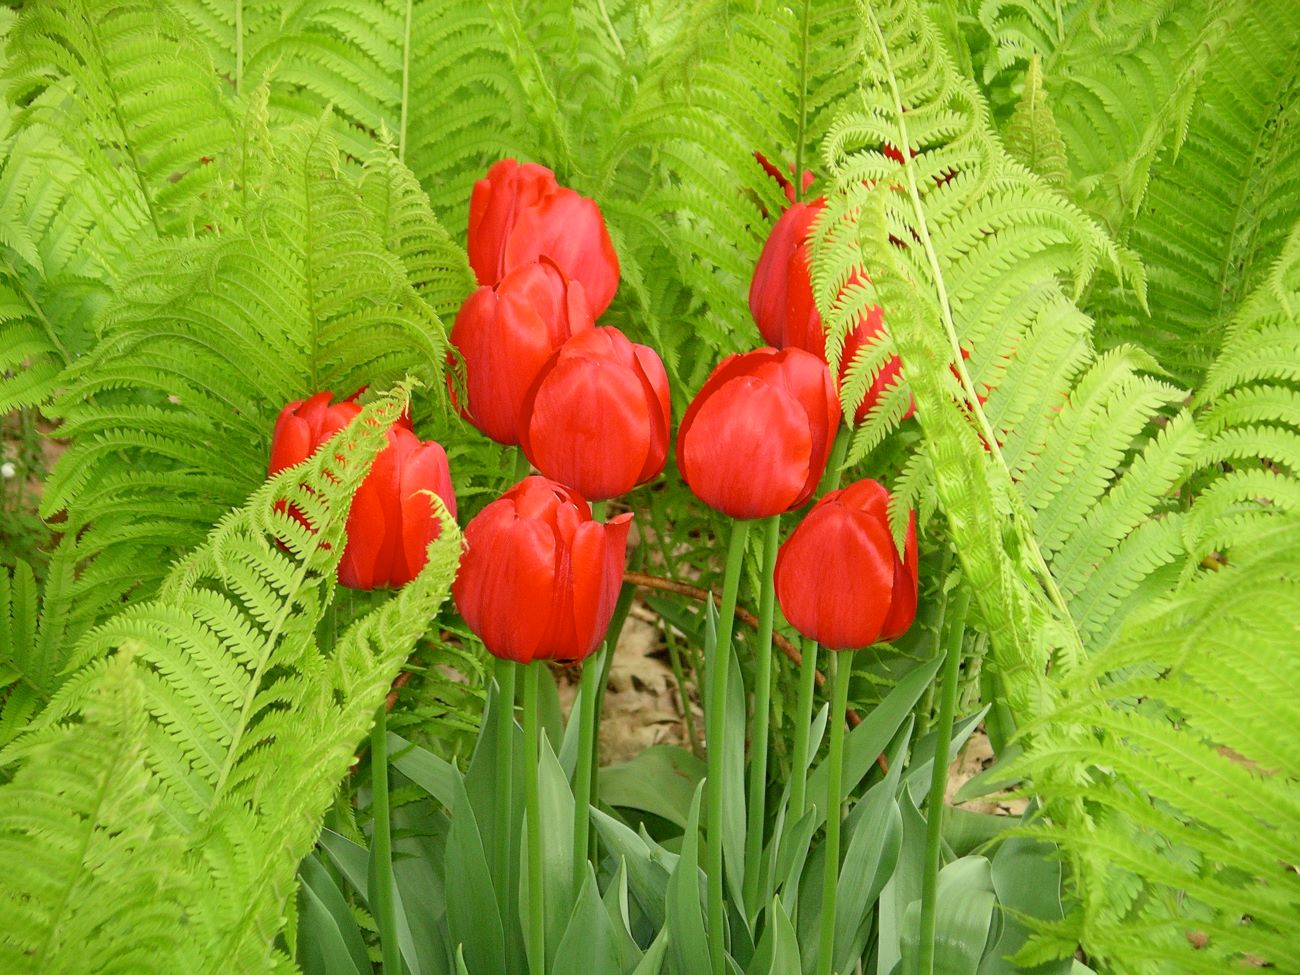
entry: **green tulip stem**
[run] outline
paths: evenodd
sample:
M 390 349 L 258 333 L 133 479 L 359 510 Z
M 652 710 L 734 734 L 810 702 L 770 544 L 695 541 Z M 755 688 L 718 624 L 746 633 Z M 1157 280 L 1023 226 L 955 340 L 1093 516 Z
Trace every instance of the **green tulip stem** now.
M 937 882 L 940 865 L 941 836 L 947 778 L 947 756 L 950 748 L 956 708 L 966 615 L 970 598 L 969 590 L 961 588 L 947 614 L 944 664 L 940 680 L 940 709 L 935 734 L 935 747 L 928 804 L 924 871 L 922 877 L 920 925 L 919 939 L 920 975 L 934 975 Z
M 531 466 L 526 456 L 521 448 L 514 448 L 515 456 L 512 485 L 517 484 L 528 476 L 531 471 Z
M 843 756 L 848 693 L 852 668 L 851 657 L 841 662 L 833 652 L 827 662 L 831 686 L 832 705 L 830 713 L 830 741 L 827 761 L 828 773 L 826 808 L 825 858 L 821 907 L 820 941 L 817 971 L 818 975 L 832 975 L 836 920 L 836 898 L 839 875 Z
M 590 830 L 590 807 L 595 754 L 594 743 L 597 721 L 596 696 L 601 667 L 599 659 L 588 659 L 583 667 L 577 704 L 578 712 L 570 717 L 579 721 L 579 742 L 574 787 L 573 860 L 573 901 L 577 903 L 586 876 Z
M 514 764 L 513 742 L 516 665 L 511 661 L 494 657 L 497 695 L 494 715 L 497 735 L 496 793 L 495 816 L 495 852 L 494 869 L 495 881 L 502 905 L 506 904 L 506 890 L 510 873 L 509 857 L 513 827 L 511 816 L 514 800 L 512 793 Z
M 806 139 L 808 79 L 809 71 L 809 21 L 811 0 L 805 0 L 802 15 L 801 35 L 802 47 L 799 72 L 798 126 L 795 149 L 795 163 L 793 184 L 796 202 L 804 200 L 803 171 L 804 148 Z
M 744 908 L 751 918 L 757 913 L 765 818 L 765 797 L 768 767 L 768 743 L 772 671 L 773 621 L 775 604 L 774 571 L 780 540 L 780 518 L 778 514 L 769 518 L 765 522 L 759 615 L 752 738 L 746 834 L 744 888 L 743 892 Z
M 798 696 L 794 722 L 793 771 L 790 800 L 790 814 L 796 822 L 807 811 L 806 798 L 806 787 L 809 763 L 808 752 L 812 722 L 817 670 L 817 643 L 809 638 L 805 643 L 800 666 Z
M 590 502 L 590 508 L 593 521 L 604 522 L 608 502 L 603 500 Z
M 739 584 L 749 527 L 749 521 L 737 520 L 733 524 L 724 577 L 721 613 L 718 620 L 707 717 L 707 779 L 708 935 L 713 975 L 726 975 L 725 945 L 726 919 L 723 891 L 723 740 L 725 736 L 725 716 L 731 643 Z
M 518 665 L 523 669 L 524 700 L 523 705 L 525 757 L 525 798 L 527 822 L 528 890 L 529 921 L 528 926 L 528 951 L 529 969 L 532 975 L 544 975 L 546 966 L 545 949 L 545 917 L 543 899 L 543 840 L 540 822 L 539 769 L 539 715 L 538 694 L 540 669 L 546 665 L 539 663 Z
M 387 770 L 387 757 L 386 724 L 387 702 L 383 700 L 377 710 L 370 741 L 373 829 L 372 843 L 374 900 L 373 905 L 381 947 L 383 975 L 402 975 L 394 898 L 394 880 L 392 868 L 391 828 Z

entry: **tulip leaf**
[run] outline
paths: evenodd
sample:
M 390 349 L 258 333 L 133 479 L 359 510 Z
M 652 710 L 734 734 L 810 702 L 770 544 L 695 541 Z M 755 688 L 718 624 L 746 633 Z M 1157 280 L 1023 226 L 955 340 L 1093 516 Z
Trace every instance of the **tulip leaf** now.
M 920 897 L 925 866 L 926 822 L 914 803 L 908 790 L 902 789 L 897 800 L 901 818 L 902 834 L 898 860 L 895 868 L 879 898 L 877 952 L 877 975 L 891 975 L 901 959 L 902 924 L 908 905 Z
M 843 796 L 847 797 L 859 784 L 886 749 L 937 673 L 942 660 L 937 658 L 919 666 L 900 681 L 880 703 L 845 738 L 843 762 Z M 818 826 L 825 821 L 824 798 L 826 794 L 828 771 L 824 762 L 811 771 L 807 786 L 808 794 L 821 810 Z
M 660 929 L 657 936 L 647 949 L 644 956 L 630 975 L 660 975 L 668 950 L 668 931 L 666 927 Z
M 639 835 L 624 824 L 600 810 L 592 808 L 592 816 L 601 839 L 613 856 L 620 858 L 627 871 L 629 887 L 641 910 L 655 927 L 659 928 L 664 924 L 666 913 L 666 900 L 671 870 L 679 858 L 651 841 Z
M 540 743 L 538 781 L 540 806 L 539 821 L 536 827 L 525 819 L 524 834 L 530 829 L 539 828 L 542 838 L 542 890 L 546 940 L 547 970 L 551 970 L 555 954 L 568 925 L 573 895 L 573 830 L 574 800 L 569 783 L 547 738 L 544 734 Z M 521 927 L 527 931 L 531 908 L 528 898 L 530 880 L 526 846 L 521 851 L 519 914 Z
M 620 971 L 631 971 L 640 961 L 643 954 L 632 934 L 626 861 L 620 859 L 618 869 L 612 881 L 608 886 L 603 897 L 604 907 L 608 915 L 621 961 Z
M 568 975 L 610 975 L 624 970 L 610 918 L 600 897 L 595 876 L 589 864 L 578 902 L 564 912 L 568 917 L 568 923 L 558 943 L 553 962 L 547 970 Z
M 693 799 L 679 859 L 669 881 L 666 902 L 667 913 L 665 929 L 671 932 L 669 942 L 676 975 L 698 975 L 711 969 L 709 949 L 704 918 L 704 898 L 705 878 L 699 867 L 699 822 L 703 783 L 701 783 Z
M 773 900 L 766 916 L 767 923 L 755 953 L 747 967 L 745 975 L 784 975 L 800 972 L 800 958 L 796 932 L 778 895 Z
M 599 769 L 599 797 L 611 806 L 635 809 L 651 813 L 684 828 L 687 822 L 691 800 L 698 785 L 705 775 L 705 763 L 685 749 L 670 745 L 656 745 L 646 749 L 629 760 Z
M 342 893 L 315 853 L 304 859 L 300 868 L 301 905 L 298 932 L 298 960 L 305 975 L 359 975 L 370 972 L 371 967 L 361 933 Z
M 462 949 L 469 968 L 476 972 L 507 972 L 505 935 L 489 865 L 473 807 L 463 781 L 458 777 L 454 780 L 455 792 L 451 827 L 446 846 L 446 885 L 457 894 L 446 901 L 450 942 Z
M 778 852 L 775 875 L 780 885 L 780 891 L 790 905 L 790 915 L 797 915 L 799 885 L 805 863 L 812 846 L 812 839 L 818 828 L 820 815 L 815 807 L 810 807 L 798 821 L 786 826 Z
M 896 762 L 888 777 L 868 792 L 845 822 L 846 852 L 841 865 L 837 889 L 833 970 L 847 972 L 864 950 L 872 921 L 874 905 L 897 865 L 902 839 L 902 818 L 896 799 L 901 763 Z
M 388 735 L 388 746 L 390 750 L 390 764 L 444 806 L 450 809 L 455 795 L 454 779 L 460 776 L 458 770 L 448 762 L 423 748 L 390 731 Z M 491 723 L 485 715 L 484 728 L 489 727 Z
M 997 896 L 1002 928 L 998 939 L 981 964 L 978 975 L 1070 975 L 1072 959 L 1067 958 L 1048 961 L 1030 968 L 1014 964 L 1010 959 L 1029 941 L 1030 929 L 1025 919 L 1032 918 L 1052 923 L 1060 921 L 1064 916 L 1061 895 L 1062 870 L 1057 848 L 1051 844 L 1024 837 L 1010 837 L 1001 844 L 992 859 L 991 870 L 993 887 Z
M 946 975 L 976 975 L 988 941 L 996 902 L 989 861 L 983 857 L 965 857 L 948 864 L 939 873 L 936 897 L 936 919 L 934 971 Z M 915 972 L 918 965 L 921 904 L 918 898 L 908 906 L 903 918 L 902 957 L 902 972 Z

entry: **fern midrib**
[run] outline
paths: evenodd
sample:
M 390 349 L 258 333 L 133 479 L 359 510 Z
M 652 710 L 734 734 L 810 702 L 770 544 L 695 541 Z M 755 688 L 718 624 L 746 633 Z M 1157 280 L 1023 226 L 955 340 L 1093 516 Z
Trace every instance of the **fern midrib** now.
M 413 0 L 405 0 L 404 27 L 402 49 L 402 65 L 398 149 L 398 159 L 404 163 L 408 121 L 410 64 L 412 30 Z
M 134 142 L 126 125 L 116 87 L 113 83 L 109 60 L 105 55 L 96 19 L 87 14 L 85 19 L 88 29 L 88 34 L 95 52 L 95 59 L 101 70 L 111 100 L 114 116 L 124 144 L 131 159 L 133 171 L 156 235 L 162 237 L 162 230 L 149 193 Z
M 1014 482 L 964 362 L 942 268 L 939 262 L 917 186 L 914 168 L 909 158 L 907 148 L 910 144 L 903 104 L 887 43 L 873 8 L 868 2 L 863 8 L 875 35 L 891 94 L 902 141 L 903 171 L 917 227 L 936 288 L 942 322 L 949 342 L 952 367 L 957 374 L 967 401 L 966 406 L 979 425 L 989 454 L 994 458 L 1008 484 Z M 1076 623 L 1043 555 L 1018 491 L 1013 489 L 1008 493 L 1018 524 L 1019 532 L 1034 563 L 1042 585 L 1066 627 L 1076 662 L 1084 658 L 1083 642 Z
M 310 332 L 309 362 L 310 388 L 313 393 L 318 389 L 319 383 L 317 362 L 319 353 L 320 327 L 316 297 L 315 250 L 314 241 L 314 214 L 311 167 L 310 161 L 321 131 L 319 127 L 311 136 L 303 160 L 304 210 L 305 239 L 303 243 L 304 259 L 305 300 Z
M 78 868 L 64 889 L 58 905 L 51 915 L 52 919 L 41 946 L 32 956 L 39 962 L 43 961 L 60 927 L 60 920 L 80 880 L 85 876 L 85 856 L 94 837 L 96 825 L 99 820 L 99 812 L 116 777 L 111 771 L 117 769 L 124 753 L 128 750 L 132 743 L 130 735 L 118 735 L 117 740 L 117 749 L 112 759 L 105 769 L 94 803 L 85 820 L 86 826 L 83 840 L 74 862 Z
M 1284 93 L 1295 88 L 1300 80 L 1300 49 L 1296 49 L 1294 57 L 1290 59 L 1291 71 L 1282 75 L 1273 97 L 1268 103 L 1277 106 L 1274 114 L 1268 117 L 1259 127 L 1250 157 L 1251 167 L 1249 175 L 1241 181 L 1234 208 L 1235 220 L 1227 239 L 1218 276 L 1219 296 L 1211 321 L 1217 323 L 1223 320 L 1226 309 L 1235 310 L 1240 301 L 1241 289 L 1248 280 L 1254 263 L 1260 218 L 1247 204 L 1248 199 L 1260 199 L 1264 194 L 1254 190 L 1257 185 L 1265 186 L 1274 180 L 1276 167 L 1272 164 L 1284 139 L 1284 131 L 1280 125 L 1274 133 L 1267 155 L 1268 166 L 1264 166 L 1260 156 L 1269 117 L 1284 117 L 1292 106 L 1282 98 Z M 1232 274 L 1236 255 L 1245 252 L 1240 273 Z M 1260 184 L 1255 183 L 1255 175 L 1262 172 Z M 1244 235 L 1247 241 L 1239 247 L 1238 240 Z

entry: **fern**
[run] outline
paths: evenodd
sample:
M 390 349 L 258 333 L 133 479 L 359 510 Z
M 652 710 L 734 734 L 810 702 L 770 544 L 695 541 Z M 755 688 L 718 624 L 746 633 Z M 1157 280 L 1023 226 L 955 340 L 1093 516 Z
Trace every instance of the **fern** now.
M 369 382 L 384 383 L 411 369 L 429 378 L 443 361 L 444 338 L 437 316 L 408 280 L 400 258 L 387 250 L 389 242 L 443 261 L 425 266 L 422 288 L 436 301 L 450 267 L 431 223 L 419 230 L 420 198 L 396 169 L 378 161 L 365 175 L 370 200 L 340 171 L 328 117 L 292 131 L 270 152 L 279 169 L 261 185 L 240 232 L 155 246 L 125 275 L 117 297 L 101 318 L 102 342 L 68 373 L 66 393 L 50 408 L 73 443 L 52 472 L 42 504 L 47 516 L 65 509 L 81 558 L 94 560 L 77 581 L 78 618 L 84 627 L 137 581 L 146 595 L 165 570 L 168 554 L 193 545 L 207 528 L 264 477 L 269 434 L 283 404 L 327 387 L 343 395 Z
M 1300 510 L 1300 370 L 1294 351 L 1300 343 L 1300 225 L 1298 221 L 1273 268 L 1242 307 L 1227 331 L 1223 350 L 1212 366 L 1197 398 L 1199 423 L 1209 436 L 1198 456 L 1204 480 L 1187 526 L 1187 544 L 1196 562 L 1217 552 L 1230 558 L 1232 549 L 1248 544 L 1258 529 L 1271 530 L 1269 522 L 1279 514 Z
M 1218 972 L 1247 960 L 1295 973 L 1293 921 L 1300 904 L 1300 881 L 1286 865 L 1300 856 L 1300 788 L 1294 780 L 1300 757 L 1292 731 L 1300 720 L 1291 689 L 1299 678 L 1293 653 L 1295 628 L 1300 625 L 1300 520 L 1279 514 L 1256 534 L 1255 544 L 1225 568 L 1199 574 L 1173 596 L 1135 616 L 1114 642 L 1062 688 L 1065 706 L 1041 719 L 1054 730 L 1029 749 L 1023 764 L 1042 796 L 1072 803 L 1076 811 L 1066 826 L 1044 828 L 1071 857 L 1080 904 L 1063 929 L 1091 954 L 1131 972 Z M 1090 765 L 1086 783 L 1063 782 L 1060 769 Z M 1141 877 L 1140 896 L 1121 900 L 1114 891 L 1133 888 L 1133 877 Z M 1158 836 L 1164 855 L 1156 856 L 1141 839 Z M 1114 831 L 1112 813 L 1121 813 L 1129 831 Z M 1079 735 L 1089 743 L 1083 751 L 1063 745 Z
M 316 646 L 315 630 L 332 594 L 348 501 L 406 401 L 402 396 L 371 404 L 328 451 L 257 490 L 243 509 L 221 521 L 201 546 L 171 572 L 156 600 L 126 610 L 83 638 L 74 657 L 82 663 L 29 731 L 6 749 L 5 759 L 23 761 L 12 783 L 0 789 L 0 843 L 26 849 L 34 837 L 60 837 L 61 870 L 49 870 L 44 862 L 15 862 L 0 943 L 9 954 L 7 971 L 79 971 L 85 960 L 76 932 L 93 930 L 105 971 L 262 970 L 288 963 L 273 947 L 293 890 L 296 865 L 311 846 L 329 798 L 399 667 L 448 590 L 459 553 L 459 533 L 444 512 L 441 537 L 431 548 L 429 566 L 397 596 L 355 622 L 333 646 Z M 99 777 L 68 781 L 64 762 L 42 763 L 52 750 L 95 769 Z M 287 501 L 305 513 L 312 529 L 275 510 L 276 501 Z M 121 815 L 134 816 L 126 830 Z

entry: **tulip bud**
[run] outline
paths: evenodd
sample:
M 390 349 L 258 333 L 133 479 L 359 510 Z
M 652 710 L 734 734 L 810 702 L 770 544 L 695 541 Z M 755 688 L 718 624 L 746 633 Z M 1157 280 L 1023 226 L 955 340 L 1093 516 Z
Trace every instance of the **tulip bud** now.
M 909 516 L 904 555 L 900 556 L 889 529 L 887 514 L 888 492 L 875 480 L 864 479 L 826 495 L 814 506 L 779 549 L 774 578 L 777 598 L 788 621 L 803 635 L 835 650 L 861 648 L 879 641 L 891 641 L 904 634 L 913 622 L 917 605 L 918 575 L 915 515 Z
M 825 205 L 822 199 L 806 204 L 793 204 L 777 221 L 761 254 L 750 289 L 750 309 L 764 340 L 777 348 L 796 347 L 826 359 L 826 333 L 813 296 L 810 273 L 810 250 L 808 241 L 814 221 Z M 855 353 L 884 330 L 883 313 L 879 306 L 872 306 L 846 337 L 837 383 L 843 383 Z M 886 390 L 898 381 L 902 362 L 893 355 L 880 371 L 855 412 L 854 424 L 861 423 Z M 911 417 L 915 406 L 910 406 L 903 418 Z M 859 283 L 858 271 L 848 283 Z
M 465 301 L 457 315 L 449 340 L 461 353 L 465 366 L 466 403 L 457 405 L 462 415 L 489 437 L 507 446 L 519 442 L 518 423 L 523 401 L 538 372 L 552 354 L 573 334 L 593 328 L 594 320 L 581 283 L 568 280 L 556 264 L 545 257 L 538 262 L 524 265 L 508 273 L 495 287 L 480 287 Z
M 571 487 L 590 500 L 602 500 L 620 495 L 656 477 L 663 469 L 667 456 L 670 416 L 670 397 L 667 377 L 659 356 L 651 348 L 631 342 L 615 328 L 603 327 L 574 334 L 543 366 L 525 401 L 518 425 L 521 447 L 530 462 L 544 475 Z
M 826 363 L 801 349 L 763 349 L 727 358 L 715 369 L 688 408 L 680 426 L 677 442 L 677 463 L 689 487 L 702 501 L 733 518 L 748 519 L 771 516 L 802 505 L 811 495 L 823 473 L 841 415 Z
M 522 663 L 543 659 L 574 661 L 588 657 L 599 645 L 610 622 L 622 583 L 630 514 L 621 515 L 607 523 L 593 521 L 588 503 L 573 491 L 544 477 L 530 476 L 484 508 L 465 528 L 465 550 L 452 592 L 458 611 L 494 656 Z
M 777 166 L 766 158 L 762 152 L 755 150 L 754 155 L 756 160 L 768 175 L 777 182 L 786 196 L 789 203 L 794 205 L 797 195 L 792 182 Z M 801 190 L 807 191 L 815 179 L 813 172 L 809 170 L 804 170 L 801 179 Z M 787 167 L 791 177 L 794 173 L 794 164 L 790 163 Z
M 398 420 L 387 432 L 388 445 L 377 454 L 370 470 L 354 495 L 346 524 L 347 542 L 337 571 L 340 584 L 350 588 L 367 590 L 383 586 L 400 587 L 414 578 L 427 562 L 427 547 L 440 534 L 441 522 L 435 514 L 427 492 L 438 494 L 454 518 L 456 503 L 445 450 L 435 441 L 421 442 L 411 429 L 408 420 Z M 302 463 L 360 412 L 360 407 L 349 399 L 330 405 L 331 391 L 323 391 L 304 401 L 290 402 L 279 415 L 273 436 L 268 476 Z M 291 507 L 290 515 L 303 522 L 302 514 Z
M 547 256 L 571 279 L 581 282 L 596 318 L 606 310 L 618 288 L 619 262 L 597 204 L 570 189 L 558 185 L 551 170 L 536 164 L 519 164 L 511 158 L 495 163 L 485 178 L 476 182 L 471 197 L 467 247 L 470 263 L 481 285 L 495 285 L 514 269 Z

